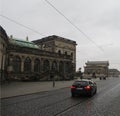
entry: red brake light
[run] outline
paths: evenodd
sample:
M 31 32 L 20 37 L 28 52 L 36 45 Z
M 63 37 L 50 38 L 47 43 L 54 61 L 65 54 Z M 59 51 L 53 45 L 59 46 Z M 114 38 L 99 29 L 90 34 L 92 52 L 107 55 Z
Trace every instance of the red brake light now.
M 73 84 L 72 86 L 70 86 L 71 89 L 76 88 Z
M 88 86 L 83 87 L 87 90 L 88 90 L 92 87 L 88 85 Z

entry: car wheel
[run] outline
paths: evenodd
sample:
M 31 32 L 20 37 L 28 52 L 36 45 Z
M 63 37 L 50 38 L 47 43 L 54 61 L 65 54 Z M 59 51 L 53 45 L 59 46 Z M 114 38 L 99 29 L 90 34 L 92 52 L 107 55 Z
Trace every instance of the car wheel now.
M 71 97 L 75 97 L 75 94 L 73 93 L 71 93 Z
M 97 89 L 96 88 L 94 94 L 98 93 L 97 92 Z
M 93 91 L 91 91 L 89 95 L 89 97 L 92 97 L 93 95 Z

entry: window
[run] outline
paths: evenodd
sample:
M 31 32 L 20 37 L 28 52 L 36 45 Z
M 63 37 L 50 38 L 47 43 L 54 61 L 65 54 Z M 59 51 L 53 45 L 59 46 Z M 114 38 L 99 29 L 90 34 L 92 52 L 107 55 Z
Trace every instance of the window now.
M 47 71 L 50 70 L 50 65 L 48 60 L 45 60 L 43 66 L 43 71 Z
M 93 84 L 90 80 L 89 83 L 90 84 L 92 85 Z
M 88 82 L 86 81 L 76 81 L 76 83 L 75 81 L 73 85 L 80 85 L 85 86 L 83 85 L 88 85 Z
M 63 73 L 64 71 L 64 65 L 62 61 L 60 61 L 59 66 L 59 72 Z
M 24 71 L 27 72 L 31 72 L 31 59 L 28 57 L 27 57 L 24 62 Z
M 61 50 L 59 50 L 58 53 L 61 54 Z
M 39 59 L 35 59 L 34 64 L 34 72 L 40 72 L 40 60 Z
M 52 70 L 57 70 L 57 62 L 55 60 L 52 64 Z
M 21 60 L 19 56 L 15 56 L 13 59 L 13 70 L 15 73 L 19 73 L 21 70 Z
M 65 55 L 67 55 L 67 51 L 65 51 Z

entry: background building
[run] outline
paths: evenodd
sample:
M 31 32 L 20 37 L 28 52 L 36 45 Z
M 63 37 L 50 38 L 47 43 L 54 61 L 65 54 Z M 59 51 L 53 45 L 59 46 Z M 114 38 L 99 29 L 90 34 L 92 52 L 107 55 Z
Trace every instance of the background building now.
M 76 68 L 76 45 L 77 45 L 75 41 L 71 40 L 61 37 L 55 35 L 51 35 L 53 36 L 49 36 L 38 40 L 32 41 L 35 43 L 39 46 L 42 50 L 47 51 L 54 53 L 58 53 L 60 55 L 68 55 L 72 57 L 72 62 L 74 69 L 75 72 Z
M 120 71 L 116 69 L 109 69 L 109 76 L 112 77 L 119 77 L 120 73 Z
M 84 76 L 98 77 L 102 75 L 106 76 L 107 78 L 108 76 L 108 71 L 109 67 L 108 69 L 109 63 L 108 61 L 87 61 L 86 66 L 84 68 Z

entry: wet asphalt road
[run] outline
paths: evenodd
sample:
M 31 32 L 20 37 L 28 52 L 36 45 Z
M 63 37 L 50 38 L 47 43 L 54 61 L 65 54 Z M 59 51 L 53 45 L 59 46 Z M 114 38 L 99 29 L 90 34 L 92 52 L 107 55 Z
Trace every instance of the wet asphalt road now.
M 70 88 L 66 88 L 52 91 L 47 92 L 43 92 L 29 95 L 14 97 L 6 99 L 2 99 L 1 101 L 1 105 L 2 107 L 0 108 L 1 114 L 1 116 L 120 116 L 120 78 L 109 78 L 111 79 L 103 80 L 96 81 L 98 88 L 97 94 L 90 98 L 85 96 L 71 98 Z

